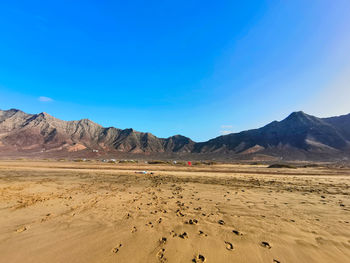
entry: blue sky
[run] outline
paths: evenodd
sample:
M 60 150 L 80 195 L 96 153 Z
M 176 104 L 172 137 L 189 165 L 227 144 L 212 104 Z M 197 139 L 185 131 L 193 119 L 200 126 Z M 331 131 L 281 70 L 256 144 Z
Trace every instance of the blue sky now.
M 13 1 L 0 2 L 0 109 L 17 108 L 30 113 L 46 112 L 64 120 L 88 118 L 104 126 L 112 126 L 150 132 L 160 137 L 182 134 L 200 142 L 221 134 L 259 127 L 273 120 L 281 120 L 292 111 L 301 110 L 319 116 L 329 116 L 350 113 L 350 18 L 350 1 L 345 0 L 237 1 L 80 1 Z

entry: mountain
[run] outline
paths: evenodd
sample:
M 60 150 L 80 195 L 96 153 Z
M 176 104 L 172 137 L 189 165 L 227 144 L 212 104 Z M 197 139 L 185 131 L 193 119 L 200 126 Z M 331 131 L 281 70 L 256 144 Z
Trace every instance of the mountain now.
M 6 111 L 0 111 L 0 152 L 38 153 L 59 152 L 77 152 L 81 151 L 98 152 L 117 152 L 140 153 L 185 152 L 190 152 L 194 144 L 190 139 L 179 135 L 173 136 L 165 139 L 157 137 L 149 133 L 138 132 L 131 129 L 118 129 L 113 127 L 105 128 L 87 119 L 83 119 L 78 121 L 65 121 L 55 118 L 47 113 L 33 114 L 28 114 L 16 109 L 11 109 Z
M 336 117 L 332 117 L 323 119 L 324 121 L 337 128 L 342 135 L 343 135 L 346 140 L 350 141 L 350 114 L 346 115 Z
M 220 136 L 205 142 L 196 143 L 189 138 L 180 135 L 176 135 L 168 138 L 159 138 L 150 133 L 137 132 L 132 129 L 119 129 L 112 127 L 105 128 L 87 119 L 76 121 L 63 121 L 43 112 L 38 114 L 28 114 L 16 109 L 0 111 L 0 155 L 5 156 L 19 155 L 60 156 L 97 156 L 105 154 L 133 154 L 167 156 L 190 156 L 198 158 L 252 158 L 257 155 L 264 156 L 271 156 L 288 159 L 337 159 L 346 157 L 350 155 L 350 114 L 342 116 L 327 118 L 318 118 L 302 112 L 294 112 L 282 121 L 274 121 L 261 128 Z
M 297 156 L 302 159 L 307 159 L 311 157 L 322 156 L 329 159 L 333 156 L 340 156 L 344 154 L 348 154 L 350 149 L 350 115 L 328 118 L 318 118 L 304 113 L 300 111 L 292 113 L 285 119 L 279 122 L 275 121 L 261 128 L 226 135 L 215 138 L 206 142 L 196 144 L 193 152 L 204 153 L 208 152 L 246 154 L 259 153 L 266 153 L 293 159 L 297 159 Z

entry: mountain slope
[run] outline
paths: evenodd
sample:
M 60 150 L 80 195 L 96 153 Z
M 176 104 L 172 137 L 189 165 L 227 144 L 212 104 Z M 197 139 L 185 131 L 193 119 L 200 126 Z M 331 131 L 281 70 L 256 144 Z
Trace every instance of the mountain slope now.
M 149 133 L 138 132 L 131 129 L 120 129 L 112 127 L 105 128 L 87 119 L 76 121 L 64 121 L 56 118 L 46 113 L 28 114 L 15 109 L 0 112 L 0 152 L 3 156 L 10 153 L 27 154 L 34 154 L 59 153 L 64 156 L 70 153 L 97 153 L 101 155 L 107 153 L 156 154 L 198 154 L 203 157 L 244 156 L 259 154 L 278 156 L 294 159 L 307 159 L 313 157 L 317 154 L 323 158 L 341 157 L 350 153 L 350 115 L 327 118 L 319 118 L 300 112 L 294 112 L 282 121 L 275 121 L 261 128 L 220 136 L 205 142 L 195 143 L 189 138 L 180 135 L 176 135 L 168 138 L 159 138 Z
M 349 142 L 346 131 L 348 133 L 347 125 L 340 125 L 343 130 L 332 125 L 332 122 L 343 123 L 337 119 L 330 120 L 318 118 L 301 112 L 294 112 L 285 119 L 279 122 L 275 121 L 259 129 L 245 131 L 238 133 L 234 133 L 218 137 L 203 143 L 198 143 L 193 152 L 203 153 L 208 152 L 229 152 L 242 153 L 251 150 L 255 152 L 270 149 L 279 149 L 282 151 L 287 148 L 292 148 L 307 152 L 338 151 L 347 151 L 349 148 Z
M 323 120 L 336 128 L 349 142 L 350 140 L 350 114 L 346 115 L 336 117 L 324 118 Z
M 123 130 L 111 127 L 105 128 L 87 119 L 76 121 L 66 121 L 60 120 L 46 113 L 34 114 L 27 114 L 19 110 L 12 109 L 7 111 L 0 111 L 0 150 L 13 151 L 27 151 L 36 152 L 59 151 L 67 151 L 96 150 L 104 152 L 115 151 L 137 153 L 158 153 L 167 151 L 170 152 L 189 152 L 194 142 L 188 138 L 181 136 L 175 136 L 165 139 L 159 138 L 149 133 L 143 133 L 128 129 Z

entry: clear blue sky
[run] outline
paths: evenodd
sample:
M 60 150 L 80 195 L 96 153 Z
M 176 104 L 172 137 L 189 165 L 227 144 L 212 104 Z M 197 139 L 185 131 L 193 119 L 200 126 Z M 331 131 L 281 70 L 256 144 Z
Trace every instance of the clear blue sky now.
M 46 112 L 64 120 L 88 118 L 104 126 L 112 126 L 150 132 L 162 138 L 181 133 L 199 142 L 224 133 L 258 127 L 276 119 L 280 120 L 293 111 L 300 110 L 322 117 L 350 113 L 350 0 L 224 1 L 103 1 L 37 0 L 19 1 L 13 0 L 0 2 L 0 109 L 17 108 L 30 113 Z

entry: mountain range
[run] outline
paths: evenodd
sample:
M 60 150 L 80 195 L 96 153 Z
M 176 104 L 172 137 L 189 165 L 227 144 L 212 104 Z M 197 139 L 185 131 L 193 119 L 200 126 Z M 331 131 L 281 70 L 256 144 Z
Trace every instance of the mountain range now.
M 220 136 L 205 142 L 195 142 L 186 136 L 177 135 L 166 138 L 159 138 L 150 133 L 139 132 L 132 129 L 120 129 L 112 127 L 106 128 L 90 120 L 86 119 L 75 121 L 64 121 L 56 118 L 44 112 L 37 114 L 28 114 L 16 109 L 0 110 L 0 157 L 20 156 L 49 157 L 68 157 L 85 156 L 89 158 L 107 155 L 118 158 L 123 156 L 186 157 L 205 159 L 237 159 L 282 158 L 290 160 L 334 160 L 348 158 L 350 154 L 350 114 L 341 116 L 326 118 L 319 118 L 307 114 L 301 111 L 292 113 L 282 121 L 274 121 L 261 128 Z

